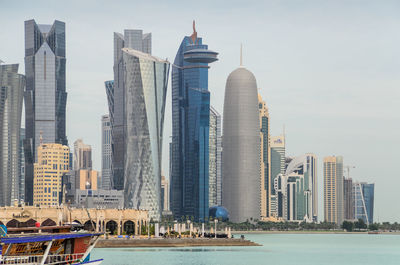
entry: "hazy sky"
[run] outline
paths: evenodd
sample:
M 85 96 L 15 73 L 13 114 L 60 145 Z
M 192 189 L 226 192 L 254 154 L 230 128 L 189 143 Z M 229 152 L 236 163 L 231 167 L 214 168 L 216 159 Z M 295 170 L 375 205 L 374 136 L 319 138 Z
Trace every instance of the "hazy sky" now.
M 78 137 L 93 147 L 95 168 L 101 171 L 101 115 L 108 113 L 104 81 L 113 79 L 113 31 L 121 32 L 125 29 L 142 29 L 153 34 L 153 54 L 172 61 L 183 37 L 192 33 L 192 19 L 196 20 L 198 34 L 212 50 L 219 52 L 219 62 L 213 63 L 209 72 L 209 86 L 212 104 L 222 115 L 225 83 L 228 74 L 239 65 L 239 46 L 243 43 L 244 65 L 255 74 L 261 94 L 267 102 L 271 117 L 272 136 L 280 134 L 285 125 L 287 140 L 287 155 L 294 156 L 309 152 L 315 153 L 319 159 L 318 169 L 319 193 L 319 219 L 323 219 L 323 156 L 343 154 L 345 165 L 356 166 L 351 171 L 352 178 L 361 181 L 375 182 L 375 221 L 400 221 L 400 206 L 397 202 L 400 184 L 400 174 L 397 168 L 400 160 L 400 1 L 299 1 L 206 1 L 61 1 L 18 1 L 0 0 L 0 59 L 8 63 L 20 63 L 20 72 L 24 74 L 24 21 L 33 18 L 40 24 L 52 24 L 55 19 L 66 22 L 67 54 L 67 135 L 71 146 Z M 163 151 L 163 171 L 168 175 L 168 145 L 171 133 L 171 102 L 170 91 L 167 99 Z

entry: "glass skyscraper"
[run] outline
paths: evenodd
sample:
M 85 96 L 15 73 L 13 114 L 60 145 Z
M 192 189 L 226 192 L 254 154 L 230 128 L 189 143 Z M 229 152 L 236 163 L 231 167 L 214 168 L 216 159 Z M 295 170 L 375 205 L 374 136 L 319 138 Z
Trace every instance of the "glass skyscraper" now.
M 208 74 L 209 64 L 217 60 L 218 53 L 208 50 L 208 46 L 202 42 L 202 38 L 197 37 L 194 21 L 193 23 L 193 34 L 190 36 L 185 36 L 182 41 L 176 55 L 172 72 L 172 147 L 171 158 L 172 162 L 171 179 L 171 209 L 176 219 L 186 216 L 192 217 L 197 221 L 203 221 L 207 219 L 209 214 L 209 136 L 210 94 L 208 90 Z
M 13 201 L 19 199 L 19 193 L 20 189 L 19 185 L 20 175 L 20 133 L 23 96 L 25 84 L 25 79 L 23 75 L 18 74 L 18 64 L 12 64 L 8 65 L 4 64 L 0 64 L 0 206 L 7 206 L 11 205 Z
M 220 206 L 222 202 L 222 149 L 221 126 L 221 115 L 210 105 L 210 114 L 209 137 L 209 206 Z
M 374 197 L 374 184 L 368 184 L 364 182 L 360 183 L 356 181 L 353 185 L 354 207 L 354 216 L 356 220 L 361 219 L 368 225 L 373 223 L 373 219 Z
M 25 21 L 25 72 L 26 76 L 25 107 L 25 116 L 26 138 L 24 142 L 25 158 L 25 201 L 31 205 L 33 202 L 33 165 L 37 159 L 36 150 L 39 145 L 39 140 L 41 134 L 44 143 L 59 143 L 63 145 L 67 145 L 65 117 L 66 102 L 67 98 L 65 77 L 66 69 L 65 23 L 57 20 L 51 25 L 38 24 L 33 20 Z
M 278 201 L 277 195 L 273 186 L 275 182 L 275 178 L 276 178 L 278 174 L 285 174 L 285 138 L 284 134 L 279 136 L 270 136 L 271 169 L 270 168 L 271 175 L 271 179 L 270 204 L 271 206 L 270 211 L 270 215 L 274 217 L 279 216 L 277 207 Z
M 162 148 L 162 139 L 166 98 L 169 70 L 169 62 L 139 51 L 128 48 L 123 48 L 123 66 L 124 78 L 123 82 L 125 89 L 125 113 L 124 122 L 126 125 L 124 143 L 125 148 L 124 181 L 124 202 L 125 208 L 130 208 L 149 211 L 149 217 L 155 220 L 161 220 L 161 170 Z
M 106 190 L 110 190 L 112 186 L 111 185 L 111 181 L 112 173 L 111 169 L 112 159 L 111 133 L 111 127 L 110 116 L 108 115 L 103 115 L 101 120 L 102 126 L 102 164 L 101 179 L 102 189 Z

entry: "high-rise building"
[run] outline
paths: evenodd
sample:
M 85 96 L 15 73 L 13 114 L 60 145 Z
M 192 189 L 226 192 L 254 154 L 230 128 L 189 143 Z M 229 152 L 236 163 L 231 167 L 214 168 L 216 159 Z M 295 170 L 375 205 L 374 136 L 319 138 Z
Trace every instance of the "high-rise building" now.
M 112 130 L 111 126 L 110 115 L 103 115 L 101 120 L 102 126 L 102 166 L 101 179 L 102 189 L 106 190 L 110 190 L 112 188 L 111 184 L 112 172 L 112 147 L 111 136 L 112 138 L 111 130 Z
M 0 64 L 0 206 L 10 206 L 14 200 L 19 200 L 20 160 L 20 133 L 23 96 L 25 84 L 25 79 L 23 75 L 18 74 L 18 64 Z
M 168 179 L 164 176 L 162 176 L 161 179 L 161 201 L 162 211 L 169 211 L 169 191 L 170 193 L 169 183 Z
M 308 153 L 304 155 L 292 158 L 288 162 L 286 169 L 285 174 L 278 174 L 278 177 L 274 181 L 274 187 L 277 198 L 277 217 L 283 218 L 284 220 L 295 221 L 317 222 L 317 212 L 316 208 L 318 207 L 316 200 L 317 198 L 314 193 L 317 193 L 317 182 L 316 155 Z
M 151 33 L 143 34 L 143 30 L 128 29 L 124 30 L 124 34 L 114 32 L 114 81 L 109 81 L 105 82 L 108 101 L 110 119 L 112 126 L 112 154 L 113 164 L 112 162 L 113 189 L 122 190 L 124 189 L 125 174 L 124 175 L 126 157 L 125 159 L 126 149 L 126 131 L 127 125 L 126 112 L 127 110 L 125 97 L 128 92 L 124 80 L 129 77 L 125 76 L 125 65 L 122 48 L 129 48 L 149 54 L 151 54 Z
M 163 128 L 169 69 L 169 62 L 139 51 L 128 48 L 122 48 L 124 77 L 123 81 L 124 87 L 124 103 L 125 107 L 124 114 L 124 122 L 125 126 L 124 131 L 125 136 L 124 141 L 125 158 L 124 165 L 124 203 L 126 208 L 132 208 L 140 210 L 148 210 L 150 218 L 157 220 L 161 220 L 161 171 Z M 113 119 L 117 120 L 117 114 L 115 111 Z
M 344 178 L 343 188 L 344 192 L 344 220 L 350 220 L 350 221 L 354 220 L 354 201 L 353 186 L 353 182 L 351 178 Z
M 209 207 L 221 205 L 222 189 L 222 154 L 221 121 L 221 115 L 210 105 L 210 114 L 209 137 Z
M 209 215 L 209 141 L 210 93 L 208 89 L 208 74 L 209 64 L 218 60 L 217 57 L 218 53 L 208 49 L 208 47 L 197 34 L 193 21 L 193 34 L 183 38 L 175 58 L 172 73 L 172 159 L 171 182 L 171 209 L 176 219 L 186 216 L 193 217 L 195 221 L 203 221 L 207 219 Z
M 79 139 L 74 142 L 74 155 L 73 157 L 74 161 L 73 165 L 75 173 L 75 181 L 74 183 L 75 189 L 86 190 L 86 189 L 97 190 L 98 186 L 98 182 L 97 180 L 98 176 L 98 172 L 92 169 L 92 150 L 91 146 L 84 143 L 82 139 Z
M 19 181 L 19 201 L 25 201 L 25 164 L 24 145 L 23 145 L 25 138 L 25 128 L 21 128 L 20 134 L 19 149 L 20 147 L 19 154 L 19 166 L 20 170 Z
M 33 201 L 34 205 L 47 206 L 56 206 L 61 203 L 62 193 L 62 176 L 67 173 L 69 169 L 69 147 L 59 144 L 40 144 L 37 150 L 38 162 L 34 164 L 34 188 L 33 195 L 34 193 Z
M 374 184 L 368 184 L 364 182 L 354 182 L 353 185 L 354 207 L 354 219 L 361 219 L 368 225 L 373 223 L 373 219 L 374 197 Z
M 286 166 L 285 161 L 286 157 L 285 156 L 285 135 L 279 136 L 270 136 L 270 151 L 271 157 L 270 155 L 271 164 L 270 162 L 271 167 L 270 171 L 271 177 L 271 185 L 270 206 L 271 204 L 270 211 L 270 215 L 274 217 L 279 216 L 277 213 L 277 199 L 273 185 L 275 183 L 275 179 L 278 174 L 285 174 L 285 170 Z
M 343 157 L 339 156 L 324 157 L 324 214 L 326 222 L 331 222 L 340 225 L 342 224 L 344 217 L 344 209 L 343 186 Z
M 258 94 L 259 123 L 260 125 L 260 164 L 261 198 L 260 213 L 262 217 L 271 217 L 271 194 L 273 187 L 271 180 L 271 160 L 270 137 L 270 119 L 268 109 L 266 102 L 262 99 L 261 94 Z
M 256 79 L 252 73 L 242 66 L 242 54 L 241 57 L 240 67 L 235 70 L 228 76 L 225 89 L 223 120 L 223 177 L 222 204 L 229 212 L 231 222 L 244 222 L 248 220 L 260 218 L 260 205 L 261 201 L 260 186 L 260 134 L 257 85 Z
M 26 138 L 24 143 L 25 155 L 25 199 L 27 203 L 32 204 L 33 200 L 33 164 L 38 161 L 36 151 L 39 144 L 39 138 L 42 137 L 44 143 L 59 143 L 63 145 L 68 145 L 67 141 L 66 132 L 65 115 L 67 95 L 66 90 L 66 66 L 65 23 L 57 20 L 51 25 L 38 24 L 33 20 L 25 21 L 25 63 L 26 89 L 24 97 L 25 101 L 25 118 Z

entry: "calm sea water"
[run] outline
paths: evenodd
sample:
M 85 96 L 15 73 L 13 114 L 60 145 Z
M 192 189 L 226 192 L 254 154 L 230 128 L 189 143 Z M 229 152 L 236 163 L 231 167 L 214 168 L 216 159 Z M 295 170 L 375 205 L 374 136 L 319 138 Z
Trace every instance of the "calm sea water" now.
M 264 245 L 260 247 L 207 247 L 173 248 L 97 249 L 92 252 L 92 258 L 104 258 L 105 260 L 102 264 L 122 265 L 126 264 L 141 265 L 171 265 L 176 264 L 199 265 L 245 265 L 262 264 L 285 265 L 353 265 L 357 264 L 368 265 L 383 265 L 400 264 L 400 235 L 336 234 L 247 234 L 246 238 Z

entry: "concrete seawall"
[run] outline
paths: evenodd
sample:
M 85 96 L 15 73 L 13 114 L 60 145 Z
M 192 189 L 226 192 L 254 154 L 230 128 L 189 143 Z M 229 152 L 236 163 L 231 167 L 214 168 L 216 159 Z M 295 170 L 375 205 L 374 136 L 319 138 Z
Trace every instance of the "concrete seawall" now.
M 174 238 L 169 238 L 165 239 L 163 238 L 157 239 L 154 238 L 150 239 L 102 239 L 96 244 L 96 248 L 119 248 L 142 247 L 186 247 L 209 246 L 262 246 L 256 243 L 249 240 L 237 239 L 215 238 L 180 238 L 182 239 Z

